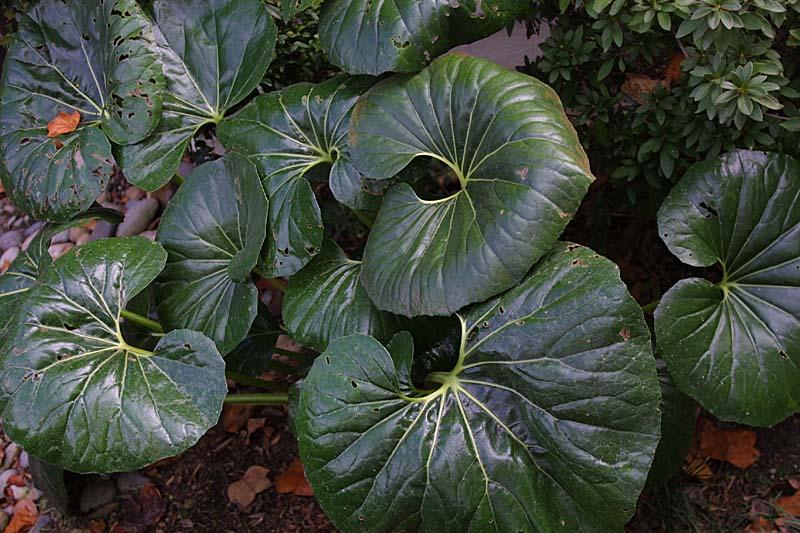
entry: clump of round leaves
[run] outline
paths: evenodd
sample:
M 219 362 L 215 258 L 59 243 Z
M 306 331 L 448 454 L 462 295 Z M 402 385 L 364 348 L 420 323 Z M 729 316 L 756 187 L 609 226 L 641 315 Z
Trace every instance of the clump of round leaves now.
M 265 274 L 272 276 L 287 276 L 295 273 L 319 252 L 324 237 L 321 212 L 308 178 L 318 172 L 328 179 L 332 192 L 339 201 L 354 209 L 363 210 L 376 209 L 381 198 L 367 192 L 362 175 L 352 166 L 347 140 L 350 115 L 358 97 L 375 82 L 371 77 L 338 76 L 317 85 L 304 83 L 291 86 L 281 91 L 261 95 L 235 115 L 223 121 L 218 130 L 221 140 L 226 147 L 247 154 L 258 165 L 266 191 L 270 199 L 269 232 L 263 259 Z
M 227 389 L 224 374 L 224 362 L 212 342 L 200 333 L 186 330 L 173 331 L 162 337 L 152 352 L 130 345 L 121 333 L 120 322 L 126 303 L 152 282 L 167 261 L 162 246 L 140 237 L 97 241 L 75 248 L 51 264 L 24 298 L 13 329 L 0 348 L 0 384 L 7 399 L 2 414 L 4 431 L 32 454 L 50 463 L 78 473 L 134 470 L 168 456 L 176 455 L 191 446 L 217 421 Z
M 517 284 L 535 262 L 549 250 L 573 216 L 593 179 L 585 153 L 554 91 L 538 80 L 503 68 L 484 59 L 451 55 L 439 59 L 419 75 L 395 77 L 378 84 L 359 100 L 351 120 L 350 148 L 355 166 L 375 180 L 392 178 L 417 158 L 431 158 L 446 164 L 459 179 L 460 190 L 451 196 L 435 201 L 421 199 L 408 184 L 399 183 L 387 191 L 366 245 L 361 281 L 378 308 L 405 316 L 451 314 L 473 302 L 483 301 Z
M 461 318 L 460 340 L 452 370 L 430 373 L 422 386 L 413 382 L 414 355 L 411 335 L 401 332 L 386 348 L 370 336 L 355 335 L 334 340 L 317 360 L 302 385 L 295 425 L 308 478 L 323 508 L 340 531 L 545 531 L 620 530 L 632 514 L 659 440 L 659 389 L 648 329 L 641 311 L 620 280 L 618 269 L 610 262 L 575 244 L 558 243 L 515 289 L 467 311 Z
M 258 291 L 250 276 L 259 258 L 266 233 L 268 203 L 255 166 L 244 156 L 232 152 L 219 160 L 199 166 L 188 181 L 182 185 L 166 209 L 159 226 L 158 239 L 168 253 L 167 266 L 158 278 L 156 294 L 159 316 L 166 328 L 184 328 L 202 332 L 216 343 L 221 353 L 226 354 L 245 338 L 256 316 L 258 300 Z
M 496 32 L 524 15 L 530 9 L 527 2 L 515 0 L 330 0 L 324 3 L 320 18 L 320 40 L 332 63 L 351 73 L 378 74 L 390 71 L 399 72 L 415 72 L 420 70 L 434 58 L 455 46 L 475 41 Z
M 162 119 L 155 131 L 148 138 L 137 144 L 121 147 L 116 156 L 131 183 L 147 190 L 154 190 L 164 185 L 175 174 L 188 143 L 203 126 L 218 123 L 228 110 L 243 100 L 256 89 L 271 62 L 277 31 L 263 1 L 256 0 L 155 0 L 151 8 L 158 47 L 163 59 L 166 82 Z
M 161 116 L 163 80 L 161 59 L 154 42 L 152 25 L 134 0 L 87 0 L 81 1 L 39 0 L 20 19 L 19 30 L 9 49 L 0 86 L 0 151 L 3 185 L 18 208 L 45 220 L 63 221 L 85 210 L 105 188 L 113 172 L 114 161 L 109 140 L 124 146 L 142 140 L 154 129 Z M 47 125 L 61 113 L 76 113 L 81 117 L 77 129 L 54 138 L 48 137 Z
M 694 165 L 673 189 L 658 213 L 659 232 L 670 250 L 685 263 L 695 266 L 722 265 L 723 280 L 717 283 L 699 278 L 683 279 L 666 293 L 655 313 L 655 324 L 658 347 L 678 388 L 694 398 L 719 419 L 769 427 L 800 410 L 800 228 L 800 161 L 788 156 L 750 151 L 735 151 L 719 158 Z

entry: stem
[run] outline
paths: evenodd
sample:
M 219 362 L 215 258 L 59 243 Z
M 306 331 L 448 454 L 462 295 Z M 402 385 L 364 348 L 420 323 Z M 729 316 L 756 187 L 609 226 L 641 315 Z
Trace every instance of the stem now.
M 164 333 L 164 330 L 160 323 L 132 312 L 126 309 L 122 309 L 119 315 L 156 333 Z
M 238 404 L 261 405 L 282 405 L 288 403 L 288 393 L 251 393 L 249 394 L 231 394 L 227 395 L 224 401 L 225 404 Z
M 285 392 L 289 388 L 284 384 L 275 383 L 231 371 L 226 371 L 225 373 L 226 377 L 240 384 L 256 387 L 268 390 Z
M 643 306 L 642 307 L 642 311 L 646 314 L 652 314 L 658 306 L 660 302 L 660 299 L 645 305 Z
M 172 179 L 180 186 L 184 184 L 185 182 L 185 178 L 178 173 L 176 172 L 173 177 Z
M 298 358 L 302 359 L 304 358 L 308 358 L 309 356 L 303 353 L 286 350 L 276 347 L 272 348 L 272 352 L 279 355 L 283 355 L 294 358 Z

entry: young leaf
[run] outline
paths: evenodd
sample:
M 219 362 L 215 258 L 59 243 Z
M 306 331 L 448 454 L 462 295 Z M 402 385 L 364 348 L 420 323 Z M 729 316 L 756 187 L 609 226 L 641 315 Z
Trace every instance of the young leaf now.
M 174 331 L 161 338 L 153 353 L 129 345 L 120 333 L 120 314 L 128 300 L 144 289 L 159 273 L 167 257 L 160 245 L 139 237 L 96 241 L 72 250 L 53 263 L 26 296 L 12 334 L 3 342 L 0 379 L 4 393 L 10 397 L 1 414 L 7 434 L 31 453 L 52 464 L 76 472 L 109 472 L 133 470 L 185 450 L 217 421 L 227 389 L 224 374 L 224 363 L 212 342 L 197 332 Z
M 800 410 L 800 266 L 800 162 L 790 157 L 759 152 L 738 151 L 695 165 L 674 188 L 658 212 L 660 234 L 672 252 L 685 263 L 695 266 L 723 265 L 723 280 L 716 284 L 697 278 L 682 280 L 666 293 L 655 313 L 655 324 L 659 351 L 667 363 L 677 386 L 718 418 L 754 425 L 770 426 Z
M 165 75 L 167 84 L 162 119 L 154 133 L 140 143 L 119 148 L 116 156 L 130 183 L 147 190 L 155 190 L 164 185 L 174 174 L 189 142 L 197 131 L 205 125 L 219 122 L 227 111 L 248 96 L 258 85 L 271 61 L 277 30 L 263 3 L 258 0 L 216 0 L 199 2 L 191 0 L 154 0 L 153 11 L 158 46 L 163 58 Z
M 330 0 L 324 3 L 320 18 L 320 40 L 331 62 L 348 72 L 356 74 L 380 74 L 386 72 L 417 72 L 434 58 L 458 45 L 475 41 L 496 32 L 523 15 L 529 10 L 528 3 L 515 0 L 462 0 L 457 2 L 437 0 Z
M 269 315 L 269 311 L 263 303 L 259 302 L 256 317 L 246 337 L 229 353 L 225 357 L 226 369 L 238 373 L 253 377 L 260 377 L 265 371 L 269 370 L 274 348 L 279 336 L 282 332 L 274 319 Z
M 428 69 L 413 77 L 394 77 L 379 84 L 361 98 L 353 114 L 350 141 L 354 164 L 372 178 L 388 180 L 417 158 L 432 158 L 447 164 L 459 179 L 462 189 L 448 198 L 435 201 L 421 200 L 408 184 L 398 184 L 387 192 L 366 245 L 361 281 L 378 308 L 405 316 L 450 314 L 473 302 L 482 301 L 517 284 L 534 263 L 552 246 L 576 211 L 593 178 L 586 155 L 554 92 L 536 79 L 510 71 L 484 59 L 451 55 L 436 60 Z
M 223 121 L 217 131 L 225 147 L 244 153 L 253 158 L 260 170 L 265 189 L 270 199 L 269 231 L 263 257 L 265 274 L 272 276 L 288 276 L 300 270 L 321 248 L 323 236 L 322 218 L 317 202 L 307 178 L 310 171 L 321 169 L 328 174 L 332 191 L 338 200 L 355 209 L 364 210 L 376 209 L 380 198 L 364 190 L 363 177 L 351 164 L 348 143 L 348 127 L 351 113 L 357 99 L 375 81 L 368 77 L 339 76 L 318 85 L 300 83 L 280 91 L 260 96 L 235 115 Z
M 17 206 L 32 215 L 46 220 L 63 221 L 85 210 L 106 187 L 114 166 L 109 139 L 122 145 L 136 142 L 147 136 L 158 123 L 161 113 L 161 93 L 164 83 L 160 58 L 154 43 L 152 26 L 134 0 L 89 0 L 78 2 L 39 0 L 20 18 L 19 31 L 9 50 L 0 87 L 0 149 L 5 189 Z M 72 117 L 72 128 L 60 127 L 51 131 L 60 135 L 56 141 L 48 134 L 48 124 L 64 114 Z
M 407 349 L 394 348 L 395 358 L 375 339 L 361 334 L 338 339 L 317 359 L 302 386 L 296 422 L 301 456 L 316 497 L 340 531 L 545 531 L 620 530 L 632 514 L 659 439 L 658 385 L 648 329 L 640 310 L 620 280 L 616 266 L 587 249 L 561 242 L 511 291 L 473 309 L 463 319 L 456 368 L 427 376 L 432 390 L 418 391 L 410 386 Z
M 383 342 L 387 341 L 404 326 L 399 317 L 377 309 L 367 295 L 360 283 L 361 262 L 350 260 L 335 242 L 325 238 L 320 253 L 302 270 L 290 278 L 283 305 L 283 315 L 286 326 L 291 336 L 300 342 L 319 351 L 324 351 L 331 340 L 356 333 L 370 335 Z
M 167 329 L 184 328 L 200 331 L 214 341 L 224 356 L 246 337 L 257 312 L 258 292 L 249 275 L 258 261 L 265 237 L 268 205 L 255 165 L 242 155 L 231 152 L 221 159 L 198 167 L 187 182 L 182 185 L 166 209 L 159 227 L 158 240 L 169 254 L 166 267 L 157 280 L 156 294 L 159 316 Z

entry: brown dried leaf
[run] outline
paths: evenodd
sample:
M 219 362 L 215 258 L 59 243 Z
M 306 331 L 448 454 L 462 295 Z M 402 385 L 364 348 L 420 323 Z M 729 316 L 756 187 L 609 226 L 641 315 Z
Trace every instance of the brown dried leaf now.
M 279 493 L 291 493 L 300 496 L 313 496 L 313 491 L 305 476 L 303 466 L 299 457 L 293 460 L 288 469 L 279 475 L 276 480 L 276 491 Z
M 725 461 L 739 468 L 744 469 L 752 465 L 759 457 L 760 453 L 756 446 L 757 437 L 754 431 L 741 429 L 719 429 L 710 421 L 704 420 L 700 428 L 699 454 L 705 457 L 721 461 Z
M 243 507 L 248 507 L 254 500 L 256 495 L 269 488 L 273 483 L 266 477 L 270 469 L 257 465 L 249 467 L 241 479 L 230 484 L 227 490 L 229 500 L 238 504 Z
M 3 533 L 28 533 L 35 524 L 38 518 L 38 511 L 35 504 L 29 500 L 20 500 L 13 506 L 13 517 Z
M 72 113 L 59 112 L 57 116 L 47 124 L 47 128 L 48 132 L 47 136 L 50 138 L 54 138 L 60 135 L 73 132 L 78 127 L 81 117 L 80 112 L 76 111 Z

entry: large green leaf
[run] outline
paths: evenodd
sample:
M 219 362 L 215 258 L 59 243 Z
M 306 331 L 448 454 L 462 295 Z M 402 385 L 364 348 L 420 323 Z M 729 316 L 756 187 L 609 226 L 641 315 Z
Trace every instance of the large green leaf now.
M 525 14 L 531 6 L 528 2 L 516 0 L 330 0 L 324 4 L 320 19 L 320 38 L 331 62 L 351 73 L 379 74 L 387 71 L 406 72 L 419 71 L 434 58 L 457 45 L 469 43 L 494 33 Z
M 357 99 L 373 82 L 372 78 L 340 76 L 317 85 L 304 83 L 291 86 L 281 91 L 260 96 L 234 116 L 223 121 L 217 130 L 224 146 L 251 156 L 259 167 L 266 192 L 270 199 L 269 236 L 264 252 L 264 271 L 270 276 L 288 276 L 298 271 L 321 249 L 323 236 L 322 220 L 318 204 L 307 178 L 308 172 L 324 165 L 329 169 L 331 189 L 338 200 L 356 209 L 376 208 L 380 198 L 365 191 L 361 174 L 351 165 L 347 140 L 350 115 Z
M 444 199 L 432 201 L 421 199 L 408 184 L 396 184 L 386 195 L 370 235 L 364 255 L 362 282 L 378 308 L 406 316 L 451 314 L 466 305 L 486 299 L 517 284 L 534 263 L 552 246 L 576 211 L 593 178 L 586 155 L 554 92 L 536 79 L 507 70 L 487 60 L 451 55 L 440 59 L 415 77 L 395 77 L 376 86 L 358 102 L 351 124 L 351 151 L 355 165 L 375 179 L 391 178 L 417 157 L 436 159 L 448 165 L 459 178 L 462 190 Z
M 205 125 L 219 122 L 226 112 L 253 92 L 263 77 L 271 61 L 277 30 L 262 0 L 155 0 L 152 10 L 156 28 L 157 43 L 162 54 L 167 85 L 161 122 L 155 132 L 141 143 L 123 147 L 117 152 L 117 158 L 129 181 L 147 190 L 154 190 L 165 184 L 174 174 L 189 142 L 197 131 Z
M 212 342 L 199 333 L 183 330 L 166 334 L 152 353 L 129 345 L 120 333 L 120 314 L 128 300 L 144 289 L 159 273 L 167 258 L 161 246 L 139 237 L 96 241 L 75 249 L 53 262 L 24 300 L 13 332 L 2 345 L 2 389 L 10 398 L 2 412 L 4 430 L 15 441 L 46 462 L 77 472 L 105 472 L 133 470 L 189 448 L 217 421 L 226 391 L 223 361 Z
M 323 352 L 331 340 L 356 333 L 370 335 L 383 342 L 387 341 L 397 332 L 403 328 L 404 322 L 397 316 L 377 309 L 367 295 L 360 283 L 361 263 L 349 259 L 337 244 L 329 239 L 325 239 L 320 253 L 302 270 L 290 278 L 288 288 L 285 294 L 282 312 L 286 327 L 291 336 L 303 344 Z
M 159 316 L 166 328 L 185 328 L 202 332 L 216 343 L 221 353 L 226 354 L 246 337 L 257 312 L 258 292 L 249 275 L 257 262 L 266 233 L 268 203 L 255 166 L 244 156 L 232 152 L 219 160 L 198 167 L 187 182 L 181 187 L 166 209 L 159 226 L 158 239 L 168 253 L 167 265 L 158 279 L 156 294 Z
M 161 113 L 161 93 L 164 83 L 160 58 L 153 40 L 152 26 L 134 0 L 89 0 L 81 1 L 39 0 L 20 19 L 19 32 L 12 44 L 5 62 L 0 90 L 0 147 L 3 183 L 17 206 L 39 218 L 58 221 L 65 220 L 86 209 L 105 188 L 114 170 L 109 139 L 122 145 L 136 142 L 147 136 L 158 123 Z M 55 140 L 47 137 L 47 124 L 61 112 L 71 113 L 76 111 L 82 116 L 78 129 Z
M 659 393 L 648 328 L 640 310 L 620 280 L 616 266 L 587 249 L 560 242 L 514 290 L 472 309 L 463 319 L 456 366 L 450 371 L 427 375 L 428 391 L 412 387 L 412 343 L 405 332 L 391 342 L 388 350 L 371 337 L 356 335 L 338 339 L 319 357 L 303 383 L 296 422 L 302 460 L 318 501 L 341 531 L 619 531 L 632 514 L 659 440 Z
M 100 208 L 93 208 L 83 215 L 63 224 L 53 225 L 46 225 L 31 241 L 27 249 L 21 251 L 17 257 L 9 266 L 6 272 L 0 276 L 0 335 L 4 331 L 15 315 L 19 303 L 41 274 L 52 261 L 48 251 L 52 237 L 56 234 L 74 227 L 82 225 L 96 218 L 118 222 L 122 220 L 121 214 L 115 210 Z
M 754 425 L 772 426 L 800 409 L 800 161 L 787 156 L 746 151 L 739 151 L 693 166 L 673 189 L 658 213 L 659 231 L 670 250 L 684 262 L 696 266 L 722 265 L 723 280 L 717 284 L 698 278 L 682 280 L 666 293 L 654 315 L 658 347 L 678 388 L 694 398 L 718 418 Z

